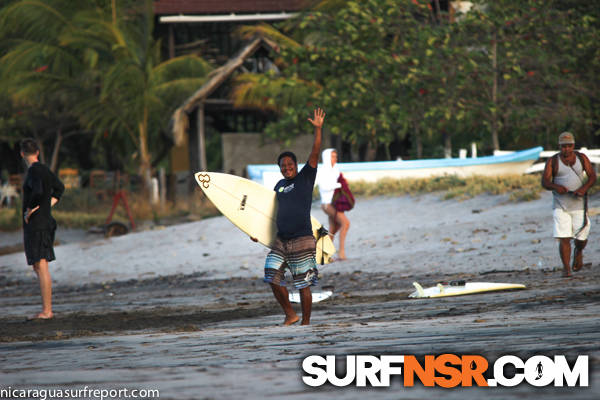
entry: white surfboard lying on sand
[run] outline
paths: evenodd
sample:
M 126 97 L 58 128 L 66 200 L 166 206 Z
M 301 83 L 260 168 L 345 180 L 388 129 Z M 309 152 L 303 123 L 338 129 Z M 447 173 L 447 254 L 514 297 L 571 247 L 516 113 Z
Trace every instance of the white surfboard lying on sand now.
M 276 222 L 277 203 L 275 191 L 267 188 L 253 181 L 233 175 L 213 172 L 197 172 L 195 176 L 196 181 L 205 194 L 215 205 L 219 211 L 240 229 L 251 237 L 255 238 L 264 245 L 270 248 L 275 240 L 277 231 Z M 330 237 L 326 235 L 319 237 L 318 231 L 323 226 L 315 218 L 311 217 L 313 234 L 317 240 L 316 251 L 316 259 L 318 264 L 325 264 L 332 261 L 332 257 L 336 250 Z
M 324 300 L 332 296 L 333 292 L 330 290 L 325 290 L 327 291 L 313 292 L 312 293 L 312 303 L 316 303 Z M 289 298 L 290 302 L 295 303 L 300 303 L 300 296 L 299 292 L 295 291 L 289 293 Z
M 418 282 L 412 282 L 416 289 L 417 290 L 409 295 L 410 298 L 431 298 L 455 296 L 486 292 L 495 291 L 517 289 L 524 289 L 527 287 L 523 284 L 503 283 L 481 282 L 473 282 L 455 281 L 448 284 L 439 283 L 433 287 L 423 288 Z

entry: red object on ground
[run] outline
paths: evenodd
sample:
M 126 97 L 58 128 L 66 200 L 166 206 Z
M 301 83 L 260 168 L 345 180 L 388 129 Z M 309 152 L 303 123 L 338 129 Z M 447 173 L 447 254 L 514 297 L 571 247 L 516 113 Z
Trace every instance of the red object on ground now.
M 135 224 L 130 209 L 128 205 L 127 198 L 126 194 L 124 190 L 118 190 L 113 197 L 113 202 L 111 210 L 105 224 L 108 225 L 111 221 L 116 208 L 120 200 L 122 200 L 124 207 L 126 211 L 131 225 L 131 229 L 134 230 L 135 228 Z

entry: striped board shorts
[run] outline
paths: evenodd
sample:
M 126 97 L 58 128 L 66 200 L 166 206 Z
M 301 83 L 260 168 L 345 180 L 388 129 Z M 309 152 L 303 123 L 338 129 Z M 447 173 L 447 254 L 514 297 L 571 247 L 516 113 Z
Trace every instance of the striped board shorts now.
M 313 235 L 284 240 L 277 238 L 266 258 L 265 269 L 264 282 L 271 283 L 281 286 L 286 286 L 285 276 L 285 268 L 289 269 L 292 275 L 293 285 L 296 289 L 302 289 L 317 284 L 318 280 L 318 272 L 315 257 L 315 249 L 316 241 Z

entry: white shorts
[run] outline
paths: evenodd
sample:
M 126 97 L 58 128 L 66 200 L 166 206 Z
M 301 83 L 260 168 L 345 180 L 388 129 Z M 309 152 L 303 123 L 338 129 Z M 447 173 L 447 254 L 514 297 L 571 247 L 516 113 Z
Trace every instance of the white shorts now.
M 560 208 L 556 208 L 553 212 L 554 227 L 553 232 L 553 236 L 556 238 L 574 238 L 582 241 L 587 240 L 590 230 L 590 225 L 591 223 L 589 218 L 587 218 L 587 223 L 585 228 L 581 229 L 584 219 L 584 210 L 566 211 Z

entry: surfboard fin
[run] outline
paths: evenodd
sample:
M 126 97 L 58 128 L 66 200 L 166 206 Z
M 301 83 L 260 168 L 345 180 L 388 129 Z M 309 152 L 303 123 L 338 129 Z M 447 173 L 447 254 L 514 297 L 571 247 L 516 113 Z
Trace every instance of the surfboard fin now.
M 444 286 L 440 283 L 439 282 L 436 286 L 439 290 L 441 295 L 442 294 L 444 293 Z
M 414 286 L 417 292 L 417 296 L 415 297 L 425 297 L 425 294 L 423 289 L 421 285 L 417 282 L 413 282 L 413 286 Z

